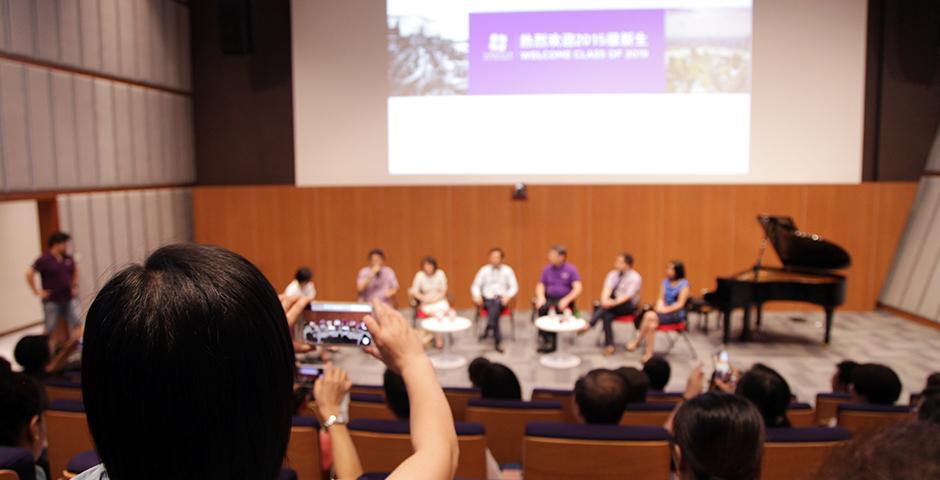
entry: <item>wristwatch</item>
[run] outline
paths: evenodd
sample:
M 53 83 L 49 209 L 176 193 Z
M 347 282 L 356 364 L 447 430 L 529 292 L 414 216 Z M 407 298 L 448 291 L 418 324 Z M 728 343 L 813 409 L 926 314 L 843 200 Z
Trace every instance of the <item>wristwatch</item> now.
M 348 421 L 346 418 L 339 416 L 334 415 L 330 415 L 323 423 L 323 429 L 327 430 L 334 425 L 346 425 Z

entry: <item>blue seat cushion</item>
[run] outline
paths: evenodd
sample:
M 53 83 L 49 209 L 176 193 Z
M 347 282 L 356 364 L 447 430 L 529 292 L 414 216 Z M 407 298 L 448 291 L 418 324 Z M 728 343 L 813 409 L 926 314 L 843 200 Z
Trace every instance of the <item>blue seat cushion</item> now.
M 827 442 L 846 441 L 852 438 L 851 432 L 841 427 L 830 428 L 826 427 L 809 427 L 807 428 L 768 428 L 766 432 L 766 442 L 775 443 L 823 442 Z
M 94 450 L 90 450 L 88 451 L 82 452 L 72 457 L 67 464 L 66 469 L 69 472 L 75 474 L 79 474 L 87 470 L 92 468 L 101 463 L 100 459 Z
M 401 434 L 410 434 L 409 420 L 360 419 L 354 419 L 349 422 L 348 426 L 350 430 L 366 431 L 378 433 Z M 486 432 L 482 424 L 470 422 L 458 422 L 455 422 L 455 429 L 458 436 L 473 435 L 482 435 Z
M 292 419 L 292 426 L 304 427 L 308 427 L 319 428 L 320 426 L 318 421 L 315 417 L 305 416 L 293 416 Z
M 385 403 L 384 396 L 381 394 L 352 393 L 351 393 L 350 398 L 351 401 L 355 401 L 369 403 Z
M 811 410 L 812 408 L 810 404 L 809 403 L 801 402 L 793 402 L 788 405 L 788 410 Z
M 563 389 L 537 388 L 532 392 L 533 397 L 537 394 L 544 394 L 556 396 L 573 396 L 573 390 Z
M 447 387 L 443 389 L 446 392 L 460 393 L 475 394 L 479 394 L 479 389 L 471 387 Z
M 510 409 L 561 409 L 561 404 L 559 401 L 551 400 L 522 401 L 512 400 L 477 399 L 469 399 L 468 406 Z
M 862 412 L 898 413 L 909 413 L 911 410 L 909 406 L 903 405 L 885 405 L 867 404 L 847 403 L 845 404 L 839 404 L 837 408 L 839 412 L 847 411 Z
M 0 470 L 12 470 L 18 475 L 20 480 L 35 480 L 35 463 L 31 452 L 25 449 L 14 447 L 0 447 Z
M 661 427 L 577 424 L 550 422 L 531 422 L 527 424 L 525 434 L 528 436 L 567 439 L 622 441 L 664 441 L 670 438 L 668 432 Z
M 837 392 L 827 392 L 825 393 L 818 393 L 817 398 L 833 399 L 840 400 L 851 400 L 851 395 L 847 393 Z
M 72 388 L 81 389 L 81 381 L 76 381 L 70 378 L 57 376 L 58 377 L 51 377 L 44 379 L 43 383 L 48 386 L 66 388 Z
M 675 408 L 675 404 L 671 403 L 660 402 L 658 403 L 631 403 L 626 406 L 626 411 L 643 411 L 656 412 L 671 411 Z
M 49 406 L 49 410 L 71 412 L 81 413 L 85 412 L 83 401 L 71 399 L 58 399 L 50 402 Z

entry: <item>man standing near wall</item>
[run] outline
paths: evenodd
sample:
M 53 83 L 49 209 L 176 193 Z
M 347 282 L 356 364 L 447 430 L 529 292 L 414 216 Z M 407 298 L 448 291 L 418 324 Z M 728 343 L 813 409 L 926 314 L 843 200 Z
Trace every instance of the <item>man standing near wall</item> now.
M 48 250 L 33 263 L 26 272 L 26 281 L 30 288 L 43 302 L 45 331 L 52 338 L 56 347 L 68 339 L 77 334 L 81 323 L 78 301 L 76 297 L 78 289 L 78 269 L 73 257 L 67 253 L 70 236 L 64 232 L 56 232 L 49 236 Z M 63 335 L 58 327 L 60 318 L 64 319 L 67 326 L 67 334 Z M 38 272 L 41 280 L 41 289 L 36 286 L 35 277 Z

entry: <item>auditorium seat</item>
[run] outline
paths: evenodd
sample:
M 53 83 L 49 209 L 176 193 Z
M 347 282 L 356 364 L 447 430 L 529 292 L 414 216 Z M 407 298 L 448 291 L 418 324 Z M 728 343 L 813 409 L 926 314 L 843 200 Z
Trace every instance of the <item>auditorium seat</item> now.
M 101 463 L 99 458 L 94 450 L 89 450 L 78 454 L 71 458 L 68 463 L 66 469 L 63 473 L 64 478 L 68 479 L 72 478 Z M 278 480 L 300 480 L 296 472 L 290 468 L 283 468 L 278 475 Z
M 81 383 L 67 378 L 59 377 L 53 377 L 43 381 L 49 401 L 64 399 L 81 401 L 83 400 L 81 387 Z
M 371 394 L 384 395 L 384 390 L 382 385 L 371 385 L 353 384 L 350 390 L 350 394 Z
M 631 427 L 607 425 L 593 425 L 540 422 L 530 422 L 525 429 L 524 446 L 523 477 L 527 480 L 577 480 L 581 479 L 616 480 L 633 478 L 640 479 L 669 479 L 670 463 L 669 436 L 665 429 L 658 427 Z
M 295 471 L 299 480 L 322 480 L 322 468 L 320 456 L 319 435 L 319 424 L 316 418 L 296 416 L 292 420 L 291 432 L 285 462 L 285 466 L 289 467 Z
M 628 404 L 620 421 L 620 426 L 648 426 L 661 427 L 665 424 L 671 413 L 675 408 L 676 404 L 664 403 L 633 403 Z
M 472 399 L 481 397 L 478 389 L 465 387 L 448 387 L 443 389 L 451 409 L 453 416 L 456 421 L 464 421 L 468 402 Z
M 575 411 L 575 403 L 573 390 L 559 389 L 535 388 L 532 393 L 532 400 L 552 400 L 560 402 L 564 411 L 565 421 L 575 423 L 579 421 Z
M 389 472 L 393 470 L 413 453 L 408 421 L 390 420 L 358 419 L 349 421 L 348 427 L 362 463 L 363 470 L 367 472 Z M 478 423 L 454 422 L 458 438 L 459 458 L 455 475 L 462 478 L 486 480 L 486 465 L 485 452 L 487 445 L 485 435 L 484 426 Z
M 350 419 L 366 419 L 364 418 L 394 420 L 395 416 L 387 406 L 384 399 L 384 395 L 376 394 L 350 394 L 349 408 L 348 411 Z
M 816 425 L 826 425 L 831 420 L 836 418 L 838 405 L 842 403 L 850 403 L 851 397 L 848 393 L 829 392 L 827 393 L 818 393 L 816 397 L 815 406 Z
M 668 403 L 673 404 L 682 402 L 684 398 L 684 392 L 675 392 L 653 391 L 648 391 L 646 399 L 646 403 Z
M 70 459 L 76 455 L 94 448 L 87 422 L 83 403 L 76 400 L 58 400 L 50 402 L 49 408 L 45 413 L 48 446 L 47 453 L 51 475 L 56 478 L 64 472 Z
M 908 421 L 912 421 L 915 417 L 909 406 L 857 404 L 846 403 L 838 405 L 837 410 L 838 425 L 856 434 L 866 430 Z
M 808 428 L 768 428 L 762 465 L 761 480 L 810 480 L 816 478 L 816 474 L 823 463 L 833 450 L 841 444 L 851 439 L 852 434 L 844 428 L 830 428 L 812 427 Z
M 792 427 L 812 427 L 817 426 L 815 419 L 816 417 L 814 410 L 808 403 L 798 402 L 794 402 L 789 405 L 787 412 L 787 417 Z
M 557 401 L 524 401 L 504 400 L 474 399 L 469 402 L 466 415 L 467 421 L 482 424 L 486 430 L 486 444 L 499 464 L 520 463 L 522 459 L 522 441 L 527 423 L 535 421 L 563 422 L 565 418 L 561 403 Z
M 35 480 L 35 465 L 32 453 L 29 451 L 21 448 L 0 446 L 0 480 Z

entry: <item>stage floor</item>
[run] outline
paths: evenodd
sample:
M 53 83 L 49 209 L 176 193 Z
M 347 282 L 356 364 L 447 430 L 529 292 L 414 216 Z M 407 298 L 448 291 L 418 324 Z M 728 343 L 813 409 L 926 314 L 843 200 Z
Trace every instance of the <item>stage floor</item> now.
M 883 363 L 893 368 L 901 378 L 904 389 L 899 403 L 907 403 L 908 394 L 921 391 L 929 373 L 940 370 L 940 331 L 882 312 L 837 312 L 830 347 L 822 344 L 824 316 L 821 312 L 766 312 L 762 327 L 748 344 L 733 342 L 727 347 L 733 364 L 743 371 L 755 362 L 762 362 L 779 371 L 787 380 L 799 400 L 813 403 L 816 393 L 830 391 L 830 380 L 836 363 L 844 359 Z M 509 339 L 509 321 L 503 318 L 504 354 L 493 351 L 492 340 L 479 343 L 473 329 L 454 335 L 454 351 L 466 356 L 468 361 L 479 355 L 511 367 L 519 378 L 526 399 L 535 387 L 571 389 L 579 376 L 594 368 L 639 367 L 640 352 L 627 353 L 623 345 L 633 334 L 633 325 L 615 324 L 614 331 L 618 350 L 613 356 L 604 357 L 597 342 L 602 338 L 601 325 L 577 339 L 568 350 L 579 355 L 583 361 L 577 368 L 557 371 L 540 365 L 535 351 L 536 333 L 527 311 L 516 311 L 516 341 Z M 354 349 L 343 348 L 333 361 L 348 370 L 354 382 L 361 384 L 381 384 L 382 364 Z M 711 369 L 711 354 L 721 346 L 721 333 L 714 313 L 708 335 L 699 330 L 697 315 L 692 316 L 690 338 L 708 373 Z M 679 339 L 666 357 L 672 367 L 672 375 L 666 390 L 682 390 L 694 361 L 685 342 Z M 444 386 L 470 386 L 466 368 L 451 370 L 438 370 L 439 379 Z M 657 352 L 663 351 L 667 343 L 662 332 L 657 337 Z M 733 335 L 740 331 L 741 319 L 739 315 L 733 322 Z
M 929 373 L 940 370 L 940 332 L 882 312 L 857 313 L 837 311 L 831 346 L 826 347 L 822 342 L 822 312 L 766 312 L 762 330 L 755 332 L 753 341 L 745 344 L 732 342 L 728 348 L 733 364 L 743 371 L 755 362 L 762 362 L 776 369 L 785 377 L 800 400 L 812 402 L 817 392 L 829 391 L 829 382 L 836 363 L 844 359 L 887 364 L 898 372 L 904 387 L 900 403 L 906 403 L 909 394 L 921 390 Z M 618 352 L 610 357 L 603 357 L 597 343 L 602 334 L 600 326 L 577 339 L 570 349 L 583 360 L 577 368 L 556 370 L 540 366 L 535 349 L 535 330 L 526 311 L 516 311 L 516 341 L 509 339 L 509 321 L 503 318 L 504 354 L 494 352 L 491 340 L 479 343 L 473 329 L 454 335 L 454 351 L 470 359 L 480 355 L 507 365 L 517 373 L 526 398 L 535 387 L 572 388 L 577 377 L 594 368 L 639 367 L 640 352 L 627 353 L 622 345 L 634 333 L 631 325 L 617 324 L 614 331 L 618 344 Z M 360 384 L 380 384 L 383 367 L 379 362 L 354 348 L 344 348 L 333 357 L 335 363 L 348 370 L 354 382 Z M 690 338 L 699 356 L 710 372 L 711 353 L 721 346 L 721 333 L 716 327 L 716 319 L 713 313 L 708 335 L 698 329 L 698 317 L 692 316 Z M 674 371 L 666 390 L 682 390 L 694 362 L 685 343 L 680 339 L 667 357 Z M 437 371 L 443 386 L 470 386 L 465 368 Z M 0 338 L 0 355 L 12 361 L 14 344 L 23 335 L 41 332 L 41 326 L 27 331 Z M 657 352 L 665 348 L 664 334 L 659 333 Z M 740 317 L 734 319 L 734 334 L 740 330 Z

